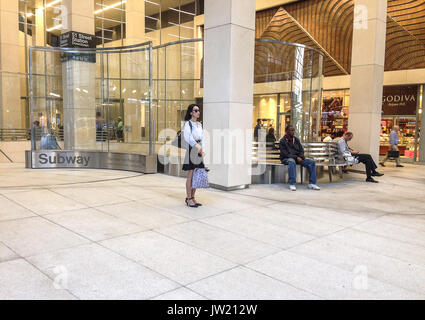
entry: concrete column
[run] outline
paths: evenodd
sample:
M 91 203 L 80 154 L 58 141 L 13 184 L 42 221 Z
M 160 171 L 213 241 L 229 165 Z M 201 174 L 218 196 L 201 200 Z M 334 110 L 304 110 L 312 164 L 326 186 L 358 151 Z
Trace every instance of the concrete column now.
M 204 129 L 208 132 L 211 139 L 206 141 L 209 145 L 206 151 L 209 153 L 210 183 L 214 186 L 222 189 L 229 190 L 246 186 L 251 183 L 251 168 L 252 134 L 248 131 L 252 129 L 254 61 L 255 29 L 255 0 L 205 0 L 205 21 L 204 96 Z
M 134 98 L 134 89 L 139 99 L 146 98 L 142 95 L 146 90 L 146 85 L 149 82 L 143 83 L 140 81 L 123 81 L 122 85 L 124 104 L 124 122 L 128 129 L 126 133 L 126 142 L 141 142 L 141 129 L 142 107 L 141 103 L 133 100 L 129 100 L 126 98 Z M 125 45 L 133 45 L 145 42 L 145 2 L 137 0 L 127 0 L 126 5 L 126 34 Z M 122 77 L 131 79 L 138 78 L 143 78 L 148 72 L 148 64 L 142 53 L 133 54 L 125 53 L 121 55 L 122 69 Z
M 38 46 L 44 46 L 45 44 L 45 27 L 44 22 L 45 24 L 43 5 L 43 0 L 36 0 L 35 3 L 35 33 L 33 33 L 33 45 Z
M 353 37 L 352 52 L 352 60 L 350 94 L 349 125 L 349 131 L 354 132 L 354 137 L 351 143 L 351 147 L 358 150 L 362 153 L 370 153 L 377 163 L 379 159 L 379 147 L 380 125 L 382 105 L 383 83 L 385 55 L 386 26 L 387 16 L 387 0 L 354 0 L 355 8 L 355 13 Z
M 25 128 L 25 120 L 22 114 L 21 102 L 20 100 L 21 92 L 20 88 L 21 80 L 19 75 L 20 69 L 19 22 L 19 0 L 0 0 L 0 128 Z
M 126 34 L 125 45 L 131 45 L 141 43 L 145 41 L 145 2 L 138 0 L 126 0 Z
M 95 75 L 95 63 L 86 62 L 80 61 L 71 60 L 62 63 L 63 93 L 64 137 L 66 150 L 96 150 L 95 106 L 95 92 L 96 88 Z M 67 11 L 67 18 L 63 25 L 62 33 L 73 31 L 94 35 L 95 26 L 94 15 L 94 2 L 85 0 L 63 0 L 62 3 Z

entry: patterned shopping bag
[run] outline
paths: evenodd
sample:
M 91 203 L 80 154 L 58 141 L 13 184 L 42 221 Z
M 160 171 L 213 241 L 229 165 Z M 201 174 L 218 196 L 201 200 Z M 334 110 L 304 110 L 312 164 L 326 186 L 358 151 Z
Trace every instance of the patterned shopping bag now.
M 208 178 L 208 174 L 207 171 L 203 168 L 196 168 L 194 171 L 192 181 L 192 187 L 193 189 L 204 188 L 209 188 Z

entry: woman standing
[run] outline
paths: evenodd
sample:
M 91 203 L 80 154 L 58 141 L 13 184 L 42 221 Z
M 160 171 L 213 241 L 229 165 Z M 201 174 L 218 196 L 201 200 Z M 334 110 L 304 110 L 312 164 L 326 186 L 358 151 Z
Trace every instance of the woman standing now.
M 203 205 L 195 201 L 195 195 L 196 189 L 192 189 L 192 183 L 193 173 L 195 168 L 204 168 L 203 159 L 204 154 L 202 147 L 202 136 L 203 131 L 202 124 L 198 121 L 200 117 L 200 110 L 199 106 L 195 104 L 188 105 L 188 108 L 185 117 L 184 138 L 188 145 L 182 170 L 188 171 L 186 186 L 187 197 L 185 201 L 188 207 L 196 207 Z

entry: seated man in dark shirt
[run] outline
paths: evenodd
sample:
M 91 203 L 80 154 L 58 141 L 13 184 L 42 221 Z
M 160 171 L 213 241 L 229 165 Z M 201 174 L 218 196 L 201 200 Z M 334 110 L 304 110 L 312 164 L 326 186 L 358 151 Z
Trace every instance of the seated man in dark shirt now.
M 304 155 L 304 151 L 299 139 L 294 136 L 295 130 L 292 125 L 288 125 L 285 130 L 286 134 L 280 141 L 280 158 L 283 164 L 288 165 L 289 181 L 289 189 L 292 191 L 296 191 L 296 166 L 297 164 L 301 165 L 306 168 L 309 172 L 309 181 L 308 188 L 314 190 L 321 190 L 316 184 L 316 166 L 314 161 L 310 159 L 305 159 Z

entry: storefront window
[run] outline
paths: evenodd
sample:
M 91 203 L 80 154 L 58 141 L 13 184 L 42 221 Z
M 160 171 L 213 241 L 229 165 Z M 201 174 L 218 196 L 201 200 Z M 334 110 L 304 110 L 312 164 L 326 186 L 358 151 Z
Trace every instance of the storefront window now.
M 420 126 L 420 123 L 418 123 L 416 114 L 419 109 L 418 99 L 419 87 L 415 85 L 413 86 L 390 86 L 384 87 L 383 102 L 381 126 L 380 151 L 380 155 L 385 155 L 388 151 L 390 147 L 389 140 L 389 136 L 392 129 L 395 125 L 399 126 L 399 150 L 402 157 L 414 159 L 415 149 L 417 149 L 418 137 L 417 131 Z
M 270 128 L 274 128 L 276 130 L 278 104 L 277 105 L 278 94 L 273 94 L 271 95 L 260 95 L 254 97 L 254 106 L 253 119 L 254 129 L 257 124 L 261 125 L 261 129 L 266 135 Z
M 324 91 L 323 95 L 322 106 L 322 115 L 321 138 L 322 140 L 328 136 L 336 133 L 340 131 L 347 131 L 348 127 L 349 96 L 349 90 L 339 90 L 335 91 Z

